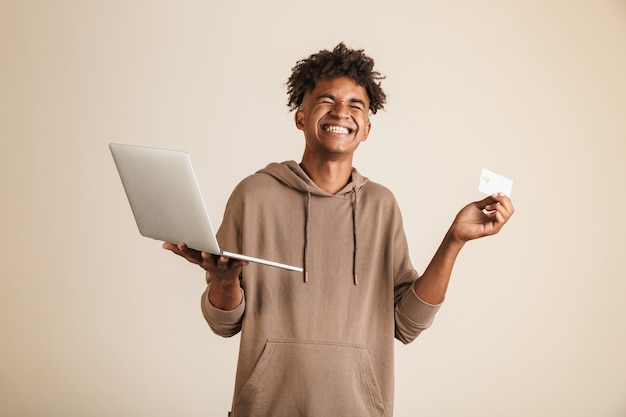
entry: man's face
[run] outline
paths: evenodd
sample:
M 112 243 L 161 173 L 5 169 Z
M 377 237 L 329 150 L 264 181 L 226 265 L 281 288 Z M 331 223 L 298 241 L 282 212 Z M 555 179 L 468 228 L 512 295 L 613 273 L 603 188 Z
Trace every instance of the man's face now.
M 366 140 L 371 126 L 368 115 L 369 107 L 369 100 L 366 90 L 353 79 L 346 76 L 319 81 L 313 90 L 305 94 L 301 107 L 295 114 L 296 127 L 304 132 L 306 143 L 306 151 L 328 158 L 333 156 L 352 155 L 362 141 Z

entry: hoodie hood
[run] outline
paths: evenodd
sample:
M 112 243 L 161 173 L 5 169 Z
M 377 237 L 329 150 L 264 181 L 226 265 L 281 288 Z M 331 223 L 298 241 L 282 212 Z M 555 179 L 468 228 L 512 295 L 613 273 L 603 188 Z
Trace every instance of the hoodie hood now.
M 291 188 L 302 192 L 304 196 L 303 208 L 305 212 L 305 232 L 303 253 L 304 277 L 304 283 L 308 282 L 308 272 L 307 268 L 308 254 L 308 244 L 309 224 L 311 204 L 311 196 L 322 197 L 337 197 L 350 198 L 352 207 L 353 243 L 353 252 L 352 263 L 353 279 L 354 285 L 358 285 L 357 264 L 357 197 L 359 192 L 366 184 L 370 180 L 363 176 L 354 168 L 352 168 L 351 177 L 347 185 L 336 194 L 331 194 L 319 188 L 309 177 L 297 162 L 293 161 L 286 161 L 281 163 L 272 163 L 257 172 L 267 174 L 275 178 L 287 186 Z
M 334 195 L 319 188 L 308 176 L 296 161 L 286 161 L 281 163 L 271 163 L 256 173 L 264 173 L 272 176 L 291 188 L 313 195 L 330 197 Z M 348 184 L 333 196 L 338 196 L 353 192 L 357 192 L 370 180 L 363 176 L 354 168 L 352 168 L 351 178 Z

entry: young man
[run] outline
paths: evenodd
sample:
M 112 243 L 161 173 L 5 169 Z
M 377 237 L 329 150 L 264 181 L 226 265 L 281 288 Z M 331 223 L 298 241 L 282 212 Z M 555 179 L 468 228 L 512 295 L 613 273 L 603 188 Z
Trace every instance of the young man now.
M 373 69 L 374 62 L 360 50 L 348 49 L 342 42 L 331 51 L 324 50 L 297 63 L 288 82 L 289 107 L 295 111 L 295 126 L 304 133 L 305 147 L 301 162 L 273 163 L 240 182 L 229 199 L 217 238 L 225 249 L 305 266 L 304 274 L 197 252 L 181 244 L 164 243 L 165 248 L 206 269 L 208 287 L 202 298 L 202 313 L 215 333 L 227 337 L 242 331 L 232 411 L 232 416 L 310 417 L 345 416 L 392 416 L 393 410 L 394 337 L 407 344 L 431 324 L 445 294 L 455 259 L 466 241 L 497 233 L 514 212 L 510 199 L 498 194 L 467 205 L 459 212 L 426 270 L 420 277 L 411 264 L 398 203 L 388 189 L 365 178 L 352 166 L 353 156 L 360 143 L 366 140 L 371 128 L 369 116 L 382 108 L 386 97 L 380 86 L 381 75 Z

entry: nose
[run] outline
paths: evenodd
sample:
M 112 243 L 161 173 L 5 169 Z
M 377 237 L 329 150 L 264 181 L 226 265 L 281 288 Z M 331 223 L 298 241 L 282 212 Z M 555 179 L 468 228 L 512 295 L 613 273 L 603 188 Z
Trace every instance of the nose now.
M 345 118 L 349 116 L 349 108 L 348 103 L 344 100 L 337 100 L 332 107 L 330 113 L 331 116 L 338 118 Z

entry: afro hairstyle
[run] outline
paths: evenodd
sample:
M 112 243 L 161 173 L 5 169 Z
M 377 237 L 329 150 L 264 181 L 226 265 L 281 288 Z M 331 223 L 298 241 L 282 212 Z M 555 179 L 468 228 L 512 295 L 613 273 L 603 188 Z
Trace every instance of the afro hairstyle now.
M 369 110 L 373 115 L 379 110 L 384 108 L 386 101 L 386 96 L 379 82 L 386 77 L 374 70 L 374 60 L 365 54 L 363 50 L 357 50 L 349 48 L 341 41 L 333 50 L 322 50 L 305 59 L 299 60 L 293 68 L 287 83 L 288 106 L 292 111 L 297 109 L 301 106 L 305 93 L 312 91 L 318 82 L 327 79 L 345 76 L 349 77 L 365 88 L 370 102 Z

